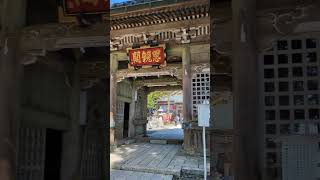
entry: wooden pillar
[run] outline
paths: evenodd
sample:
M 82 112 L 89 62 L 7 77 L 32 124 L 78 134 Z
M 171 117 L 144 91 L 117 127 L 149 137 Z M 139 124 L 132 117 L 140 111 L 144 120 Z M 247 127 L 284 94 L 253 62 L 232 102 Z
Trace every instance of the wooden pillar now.
M 183 77 L 183 120 L 185 125 L 186 125 L 184 129 L 184 148 L 187 152 L 191 147 L 190 141 L 191 135 L 191 128 L 187 127 L 192 120 L 192 102 L 191 81 L 191 55 L 190 48 L 187 44 L 183 49 L 182 51 Z
M 16 180 L 16 159 L 17 145 L 18 113 L 18 106 L 19 102 L 18 97 L 19 70 L 19 60 L 17 56 L 17 52 L 18 43 L 17 38 L 8 38 L 5 43 L 5 47 L 0 51 L 0 180 Z
M 118 68 L 118 64 L 117 55 L 115 54 L 111 54 L 110 57 L 110 145 L 113 145 L 115 141 L 115 126 L 117 107 L 117 82 L 116 73 Z
M 70 100 L 70 131 L 65 132 L 63 135 L 62 157 L 61 176 L 61 180 L 80 179 L 80 175 L 81 153 L 81 143 L 80 134 L 81 136 L 80 127 L 80 82 L 79 61 L 79 57 L 77 57 L 73 65 L 71 74 L 69 72 L 71 89 L 70 92 L 71 97 Z M 80 52 L 75 52 L 78 56 Z M 73 61 L 70 58 L 69 61 Z
M 255 0 L 238 0 L 232 2 L 234 32 L 233 37 L 233 76 L 234 110 L 234 133 L 233 156 L 235 180 L 257 180 L 261 179 L 259 156 L 259 148 L 258 115 L 257 116 L 258 108 L 258 104 L 257 61 L 255 32 L 256 24 L 256 4 Z
M 135 125 L 134 125 L 136 109 L 136 97 L 137 93 L 136 95 L 138 89 L 137 88 L 135 84 L 136 83 L 131 82 L 132 84 L 132 93 L 131 91 L 132 102 L 130 104 L 129 121 L 129 137 L 134 137 L 135 135 Z
M 19 45 L 20 45 L 19 31 L 25 25 L 26 0 L 11 0 L 9 1 L 0 1 L 2 6 L 0 14 L 0 66 L 0 180 L 15 180 L 17 175 L 16 168 L 17 154 L 18 150 L 17 145 L 17 139 L 19 112 L 19 87 L 20 79 L 19 74 L 22 69 L 19 61 L 20 57 Z

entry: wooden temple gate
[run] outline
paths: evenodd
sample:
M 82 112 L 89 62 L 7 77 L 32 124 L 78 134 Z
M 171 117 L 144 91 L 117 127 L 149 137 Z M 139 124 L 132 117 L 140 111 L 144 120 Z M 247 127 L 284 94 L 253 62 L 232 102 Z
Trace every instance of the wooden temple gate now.
M 183 90 L 183 114 L 184 122 L 183 126 L 184 132 L 184 149 L 187 153 L 196 154 L 201 153 L 202 143 L 202 139 L 201 130 L 197 128 L 197 104 L 201 104 L 205 101 L 210 99 L 210 60 L 209 49 L 210 30 L 209 1 L 205 0 L 197 1 L 172 1 L 166 0 L 158 4 L 155 2 L 148 2 L 148 8 L 143 4 L 133 4 L 129 6 L 117 6 L 111 8 L 111 40 L 110 44 L 111 52 L 111 72 L 114 79 L 110 85 L 112 92 L 117 92 L 117 86 L 125 79 L 131 82 L 135 88 L 133 91 L 138 91 L 142 90 L 146 93 L 145 96 L 150 92 L 159 89 L 179 89 Z M 125 51 L 128 48 L 139 48 L 147 44 L 157 48 L 161 44 L 166 44 L 166 65 L 159 69 L 153 68 L 132 69 L 124 67 L 128 62 L 129 58 Z M 132 121 L 137 123 L 132 128 L 146 128 L 146 117 L 142 116 L 143 118 L 134 117 Z M 110 93 L 111 102 L 110 106 L 117 107 L 117 94 Z M 143 130 L 135 133 L 131 136 L 144 134 Z M 114 110 L 112 117 L 117 121 L 116 116 L 116 107 Z M 208 135 L 207 142 L 207 147 L 209 147 L 210 139 Z M 162 7 L 166 7 L 166 11 L 162 11 Z M 117 131 L 117 128 L 112 128 L 112 131 Z

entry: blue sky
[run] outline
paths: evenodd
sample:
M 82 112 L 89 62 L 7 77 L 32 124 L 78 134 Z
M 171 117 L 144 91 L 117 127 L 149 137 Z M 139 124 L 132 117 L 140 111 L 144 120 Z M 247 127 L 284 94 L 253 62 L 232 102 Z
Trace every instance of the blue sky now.
M 126 0 L 111 0 L 111 4 L 122 2 L 128 1 Z

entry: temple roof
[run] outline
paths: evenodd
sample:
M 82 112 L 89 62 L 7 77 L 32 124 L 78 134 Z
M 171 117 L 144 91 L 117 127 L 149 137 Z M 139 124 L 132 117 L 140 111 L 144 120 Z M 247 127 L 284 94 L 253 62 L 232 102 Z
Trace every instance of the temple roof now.
M 111 27 L 113 30 L 131 28 L 150 25 L 159 24 L 175 21 L 189 20 L 194 19 L 201 18 L 209 15 L 209 0 L 141 0 L 139 1 L 130 1 L 126 3 L 118 5 L 114 5 L 111 10 Z
M 153 8 L 161 6 L 166 6 L 178 3 L 182 3 L 191 0 L 127 0 L 129 1 L 118 3 L 116 3 L 112 4 L 111 8 L 111 12 L 112 14 L 119 13 L 123 13 L 131 11 L 139 10 L 149 8 Z

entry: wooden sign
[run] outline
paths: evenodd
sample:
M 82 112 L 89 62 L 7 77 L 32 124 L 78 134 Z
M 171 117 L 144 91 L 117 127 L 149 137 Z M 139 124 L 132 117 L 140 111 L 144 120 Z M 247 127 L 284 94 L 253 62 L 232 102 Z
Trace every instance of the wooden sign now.
M 63 5 L 65 14 L 68 15 L 91 14 L 103 14 L 107 13 L 109 6 L 109 0 L 63 0 Z
M 147 48 L 131 49 L 128 50 L 128 52 L 130 62 L 130 66 L 136 67 L 149 66 L 159 66 L 165 63 L 165 56 L 164 47 L 151 47 Z

